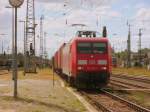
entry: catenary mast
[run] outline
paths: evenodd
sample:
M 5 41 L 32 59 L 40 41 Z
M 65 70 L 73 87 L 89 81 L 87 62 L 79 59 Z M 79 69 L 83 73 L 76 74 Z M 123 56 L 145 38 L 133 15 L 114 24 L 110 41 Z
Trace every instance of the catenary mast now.
M 36 72 L 35 56 L 35 26 L 36 28 L 35 19 L 35 7 L 34 0 L 27 0 L 27 5 L 26 20 L 26 38 L 25 43 L 26 43 L 25 47 L 26 55 L 25 53 L 26 58 L 25 73 L 30 72 Z

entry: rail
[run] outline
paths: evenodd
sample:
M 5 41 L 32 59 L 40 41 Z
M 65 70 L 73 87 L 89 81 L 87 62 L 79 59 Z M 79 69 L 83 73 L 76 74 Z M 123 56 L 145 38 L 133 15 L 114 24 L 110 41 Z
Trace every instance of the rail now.
M 136 76 L 132 77 L 134 76 L 125 75 L 117 74 L 113 74 L 112 77 L 125 78 L 125 79 L 134 80 L 146 83 L 150 84 L 150 78 L 149 78 L 145 76 L 141 77 L 142 76 L 138 77 Z
M 149 89 L 149 88 L 142 85 L 135 84 L 133 83 L 129 83 L 122 81 L 114 79 L 111 79 L 111 81 L 120 83 L 134 87 L 139 88 L 143 88 L 141 89 L 145 88 L 143 89 Z
M 150 110 L 134 103 L 130 101 L 127 101 L 127 100 L 120 97 L 109 92 L 105 90 L 100 90 L 101 92 L 102 93 L 107 96 L 111 98 L 115 101 L 117 101 L 125 105 L 131 109 L 138 112 L 150 112 Z M 94 105 L 92 106 L 94 106 L 98 109 L 99 109 L 104 112 L 114 112 L 114 111 L 110 109 L 106 106 L 102 104 L 99 102 L 98 103 L 98 99 L 96 100 L 92 97 L 90 96 L 91 92 L 90 94 L 86 92 L 80 91 L 79 92 L 79 93 L 89 99 L 90 103 Z M 101 96 L 100 92 L 98 95 L 95 96 L 101 98 L 100 94 Z
M 96 108 L 100 109 L 101 111 L 108 112 L 114 112 L 103 105 L 98 102 L 94 100 L 84 92 L 80 92 L 81 95 L 83 95 L 90 100 L 93 105 L 97 107 Z
M 126 100 L 118 96 L 104 90 L 101 90 L 102 92 L 114 99 L 126 104 L 126 105 L 135 110 L 138 112 L 150 112 L 150 110 L 136 104 Z

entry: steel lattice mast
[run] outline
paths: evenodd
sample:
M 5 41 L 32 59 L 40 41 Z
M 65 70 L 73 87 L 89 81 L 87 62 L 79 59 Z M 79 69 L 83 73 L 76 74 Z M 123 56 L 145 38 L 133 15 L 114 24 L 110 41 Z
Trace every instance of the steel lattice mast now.
M 27 42 L 27 51 L 28 51 L 30 55 L 35 55 L 35 13 L 34 4 L 34 0 L 27 0 L 27 8 L 26 23 L 26 30 L 27 40 L 26 38 Z
M 36 28 L 35 19 L 35 13 L 34 0 L 27 0 L 27 5 L 26 20 L 26 43 L 25 41 L 26 45 L 25 48 L 27 60 L 26 58 L 26 70 L 24 71 L 29 72 L 36 72 L 35 59 L 35 26 Z

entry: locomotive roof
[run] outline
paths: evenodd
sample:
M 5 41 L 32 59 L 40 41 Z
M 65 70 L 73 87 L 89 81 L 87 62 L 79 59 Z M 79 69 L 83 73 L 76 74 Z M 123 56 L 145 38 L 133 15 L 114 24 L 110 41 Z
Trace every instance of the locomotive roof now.
M 97 41 L 108 42 L 108 38 L 99 37 L 98 39 L 98 37 L 94 38 L 89 38 L 83 37 L 85 38 L 79 37 L 74 38 L 71 42 L 76 41 Z

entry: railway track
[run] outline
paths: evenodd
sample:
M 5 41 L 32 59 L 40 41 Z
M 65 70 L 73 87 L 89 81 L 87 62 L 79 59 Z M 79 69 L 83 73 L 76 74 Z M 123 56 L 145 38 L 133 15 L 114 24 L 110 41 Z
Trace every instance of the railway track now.
M 106 94 L 106 95 L 111 97 L 112 98 L 125 104 L 129 107 L 135 110 L 135 111 L 142 112 L 150 112 L 150 110 L 145 108 L 141 106 L 126 100 L 118 96 L 104 90 L 101 91 Z
M 133 80 L 140 81 L 141 82 L 150 84 L 150 78 L 146 76 L 133 76 L 135 77 L 127 75 L 113 74 L 112 77 L 125 78 L 123 79 Z
M 143 85 L 137 84 L 139 83 L 126 82 L 120 80 L 112 79 L 111 79 L 110 83 L 113 84 L 117 84 L 123 87 L 131 89 L 140 89 L 138 88 L 143 89 L 150 89 L 149 87 Z
M 150 89 L 150 84 L 149 79 L 141 78 L 137 77 L 133 78 L 135 77 L 126 76 L 122 75 L 124 76 L 118 75 L 112 75 L 111 77 L 110 84 L 117 86 L 124 87 L 122 88 L 135 89 Z
M 108 87 L 111 86 L 109 87 L 113 86 L 125 89 L 128 89 L 133 88 L 128 85 L 123 84 L 121 83 L 110 81 L 110 84 L 109 82 Z
M 136 104 L 126 100 L 122 98 L 111 93 L 104 90 L 101 90 L 101 92 L 94 93 L 90 92 L 81 91 L 80 94 L 81 94 L 87 98 L 88 100 L 89 98 L 90 103 L 94 105 L 98 110 L 98 111 L 107 112 L 150 112 L 150 110 Z

